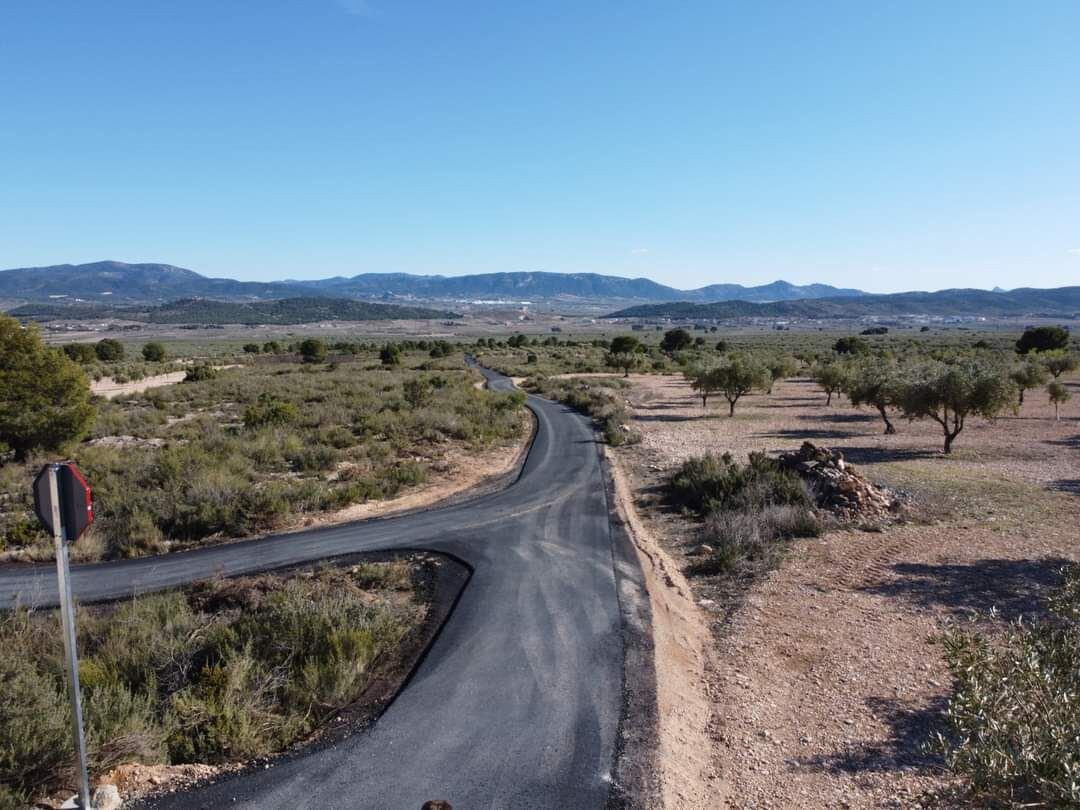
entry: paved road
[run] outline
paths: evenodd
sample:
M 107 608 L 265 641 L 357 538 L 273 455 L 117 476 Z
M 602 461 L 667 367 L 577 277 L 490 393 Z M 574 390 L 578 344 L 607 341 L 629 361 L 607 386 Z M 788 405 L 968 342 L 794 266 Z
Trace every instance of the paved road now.
M 547 808 L 599 810 L 608 799 L 623 692 L 623 647 L 617 569 L 613 540 L 598 449 L 588 420 L 562 405 L 530 397 L 539 428 L 519 479 L 506 490 L 465 503 L 396 518 L 377 519 L 147 559 L 76 567 L 72 573 L 76 596 L 84 600 L 117 597 L 188 582 L 220 573 L 235 574 L 356 551 L 413 548 L 450 552 L 475 569 L 455 610 L 410 683 L 371 729 L 331 746 L 158 803 L 162 808 L 369 808 L 418 810 L 423 802 L 437 797 L 451 801 L 455 810 Z M 55 599 L 54 574 L 48 566 L 29 570 L 0 572 L 0 604 L 19 598 L 44 604 Z M 484 372 L 493 388 L 509 388 L 509 380 Z

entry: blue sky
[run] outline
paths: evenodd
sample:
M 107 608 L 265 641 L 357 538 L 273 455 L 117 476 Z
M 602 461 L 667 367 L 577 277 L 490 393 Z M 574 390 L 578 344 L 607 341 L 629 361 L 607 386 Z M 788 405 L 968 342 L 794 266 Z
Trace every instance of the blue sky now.
M 100 3 L 38 0 L 0 5 L 0 267 L 98 260 L 165 261 L 212 275 L 265 279 L 392 271 L 453 274 L 515 270 L 586 271 L 648 277 L 683 288 L 718 282 L 817 281 L 878 291 L 959 286 L 1054 286 L 1080 283 L 1080 10 L 1078 2 L 735 3 L 711 2 L 407 2 L 403 0 L 112 0 Z

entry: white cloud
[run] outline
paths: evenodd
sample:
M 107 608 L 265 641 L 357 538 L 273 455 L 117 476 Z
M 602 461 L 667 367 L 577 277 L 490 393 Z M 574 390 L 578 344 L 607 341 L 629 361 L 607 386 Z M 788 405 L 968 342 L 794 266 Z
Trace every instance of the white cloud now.
M 630 250 L 631 255 L 644 255 L 649 253 L 649 249 L 645 247 L 635 248 Z
M 1080 256 L 1080 248 L 1071 248 L 1073 249 L 1068 249 L 1067 252 L 1071 254 Z

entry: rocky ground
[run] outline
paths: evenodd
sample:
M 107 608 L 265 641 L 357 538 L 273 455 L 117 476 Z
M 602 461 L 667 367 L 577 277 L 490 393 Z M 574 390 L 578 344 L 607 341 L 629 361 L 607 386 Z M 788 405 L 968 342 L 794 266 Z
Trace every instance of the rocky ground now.
M 933 638 L 944 623 L 996 608 L 1003 620 L 1034 611 L 1064 561 L 1080 559 L 1080 546 L 1074 528 L 1080 520 L 1080 420 L 1073 405 L 1057 422 L 1043 392 L 1029 392 L 1022 415 L 968 424 L 950 457 L 943 456 L 938 425 L 897 421 L 898 434 L 885 436 L 880 418 L 835 401 L 831 408 L 810 381 L 794 380 L 778 385 L 772 395 L 740 400 L 734 419 L 720 409 L 705 411 L 681 378 L 639 375 L 628 395 L 642 443 L 615 452 L 634 504 L 639 532 L 656 540 L 675 565 L 685 566 L 696 541 L 694 523 L 664 509 L 659 488 L 672 468 L 687 457 L 709 451 L 743 457 L 751 450 L 791 454 L 796 465 L 804 441 L 842 453 L 843 462 L 903 501 L 907 514 L 888 520 L 850 520 L 817 539 L 795 542 L 781 567 L 750 587 L 704 579 L 689 580 L 701 623 L 713 631 L 706 678 L 690 690 L 710 700 L 711 763 L 696 770 L 697 790 L 681 799 L 669 789 L 667 807 L 876 807 L 955 806 L 951 781 L 921 748 L 949 692 L 949 677 Z M 883 501 L 880 514 L 896 515 Z M 839 454 L 825 465 L 836 471 Z

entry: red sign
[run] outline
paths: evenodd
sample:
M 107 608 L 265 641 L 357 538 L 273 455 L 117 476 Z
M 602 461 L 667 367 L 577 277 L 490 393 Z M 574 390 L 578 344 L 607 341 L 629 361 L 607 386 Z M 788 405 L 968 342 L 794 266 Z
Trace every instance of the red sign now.
M 53 514 L 52 491 L 50 484 L 51 468 L 56 467 L 57 485 L 60 518 L 65 538 L 68 542 L 74 542 L 82 535 L 93 521 L 91 490 L 80 472 L 73 464 L 63 463 L 56 465 L 46 465 L 36 477 L 33 484 L 35 511 L 39 519 L 50 533 L 55 535 L 60 528 L 53 525 Z

